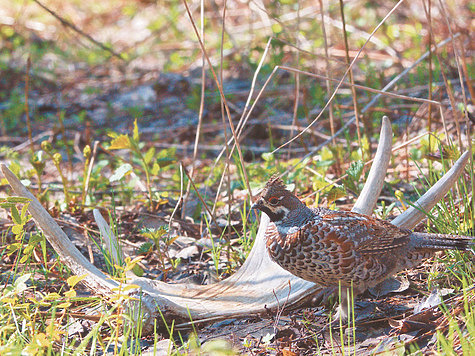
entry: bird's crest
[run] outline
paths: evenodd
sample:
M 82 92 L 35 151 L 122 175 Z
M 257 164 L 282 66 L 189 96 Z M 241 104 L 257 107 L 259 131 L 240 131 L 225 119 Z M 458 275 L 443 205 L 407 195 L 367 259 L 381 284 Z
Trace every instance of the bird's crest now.
M 287 190 L 286 187 L 286 186 L 278 174 L 274 174 L 269 180 L 266 184 L 265 189 L 268 190 L 272 188 L 272 189 L 277 190 Z

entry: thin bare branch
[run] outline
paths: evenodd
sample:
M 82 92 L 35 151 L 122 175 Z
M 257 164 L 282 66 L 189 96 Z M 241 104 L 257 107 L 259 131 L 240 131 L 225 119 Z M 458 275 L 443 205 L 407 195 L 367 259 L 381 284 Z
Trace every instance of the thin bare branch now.
M 224 93 L 222 86 L 219 80 L 213 67 L 203 43 L 200 35 L 198 31 L 188 4 L 187 0 L 183 0 L 184 5 L 191 23 L 196 35 L 200 45 L 202 51 L 207 61 L 215 82 L 216 84 L 226 111 L 226 114 L 237 149 L 245 180 L 246 185 L 249 192 L 249 198 L 252 202 L 252 195 L 251 190 L 249 184 L 249 180 L 247 176 L 247 172 L 245 167 L 241 149 L 237 138 L 234 126 L 226 99 Z
M 193 151 L 193 156 L 191 164 L 191 169 L 190 176 L 194 178 L 195 169 L 195 165 L 196 159 L 198 152 L 199 139 L 200 137 L 203 118 L 205 97 L 206 87 L 206 60 L 205 55 L 206 54 L 202 53 L 201 84 L 201 90 L 200 103 L 198 117 L 198 124 L 196 129 L 194 146 Z M 186 207 L 190 191 L 191 185 L 191 180 L 189 180 L 186 188 L 186 192 L 183 198 L 182 205 L 181 218 L 184 219 L 186 211 Z M 204 4 L 203 0 L 201 0 L 200 5 L 200 34 L 203 41 L 204 41 Z
M 405 0 L 400 0 L 386 15 L 375 28 L 371 33 L 370 36 L 359 50 L 357 54 L 351 62 L 347 69 L 340 80 L 334 91 L 332 95 L 328 100 L 326 104 L 322 109 L 320 113 L 305 129 L 290 140 L 280 146 L 271 152 L 274 153 L 287 145 L 295 140 L 299 137 L 316 122 L 317 122 L 331 103 L 335 97 L 346 77 L 358 59 L 363 50 L 369 42 L 370 40 L 379 29 L 386 21 Z
M 69 28 L 86 38 L 93 43 L 105 51 L 110 52 L 113 56 L 125 61 L 126 60 L 121 53 L 118 53 L 111 48 L 96 40 L 73 24 L 65 19 L 49 8 L 37 0 L 32 0 L 42 8 L 49 13 L 63 24 L 64 26 Z
M 181 162 L 181 166 L 185 174 L 191 183 L 192 186 L 201 202 L 206 210 L 210 216 L 213 222 L 220 232 L 221 233 L 222 233 L 222 229 L 221 228 L 217 222 L 212 211 L 211 211 L 202 197 L 193 180 L 193 179 L 184 166 Z

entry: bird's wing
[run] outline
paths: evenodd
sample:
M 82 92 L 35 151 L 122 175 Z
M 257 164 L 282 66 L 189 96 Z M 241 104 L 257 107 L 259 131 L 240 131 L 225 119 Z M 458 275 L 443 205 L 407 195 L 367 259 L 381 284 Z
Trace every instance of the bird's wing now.
M 406 245 L 409 241 L 410 231 L 398 227 L 386 221 L 371 217 L 366 215 L 344 211 L 334 211 L 323 209 L 317 213 L 325 224 L 326 224 L 339 234 L 344 236 L 352 241 L 357 251 L 363 254 L 372 254 L 381 253 L 399 248 Z

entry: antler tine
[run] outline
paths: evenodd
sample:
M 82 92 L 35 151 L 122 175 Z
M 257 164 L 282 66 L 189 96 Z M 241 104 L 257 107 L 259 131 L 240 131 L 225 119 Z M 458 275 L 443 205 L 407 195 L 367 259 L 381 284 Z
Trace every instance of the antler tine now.
M 382 125 L 380 133 L 380 141 L 367 179 L 362 191 L 352 209 L 353 213 L 354 212 L 370 215 L 372 212 L 382 189 L 391 156 L 392 138 L 392 130 L 390 121 L 387 116 L 383 116 L 382 121 Z
M 419 222 L 426 217 L 426 212 L 430 211 L 446 194 L 453 186 L 463 171 L 464 168 L 467 163 L 470 156 L 469 151 L 465 151 L 455 163 L 451 169 L 440 179 L 420 198 L 414 204 L 415 207 L 411 207 L 394 219 L 392 220 L 392 224 L 405 228 L 411 229 Z

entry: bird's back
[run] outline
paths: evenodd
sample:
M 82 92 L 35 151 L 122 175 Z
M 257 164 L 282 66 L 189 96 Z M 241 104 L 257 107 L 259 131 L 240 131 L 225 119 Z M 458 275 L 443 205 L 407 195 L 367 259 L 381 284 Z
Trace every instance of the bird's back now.
M 270 223 L 266 234 L 268 251 L 273 259 L 285 269 L 299 277 L 326 286 L 337 286 L 340 280 L 343 285 L 349 286 L 352 284 L 363 289 L 378 283 L 395 269 L 397 261 L 394 257 L 407 245 L 410 232 L 406 230 L 402 230 L 386 222 L 375 224 L 376 219 L 364 215 L 347 212 L 334 211 L 327 209 L 318 208 L 313 210 L 314 216 L 301 226 L 286 234 L 281 234 L 274 223 Z M 375 241 L 375 236 L 379 236 L 378 241 Z

